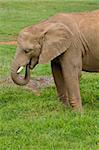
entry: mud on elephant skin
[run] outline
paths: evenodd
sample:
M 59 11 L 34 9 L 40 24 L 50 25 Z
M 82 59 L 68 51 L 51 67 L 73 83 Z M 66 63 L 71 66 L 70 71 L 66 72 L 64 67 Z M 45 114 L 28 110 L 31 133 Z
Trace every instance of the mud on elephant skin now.
M 79 82 L 82 70 L 84 71 L 95 72 L 99 72 L 99 10 L 96 11 L 84 13 L 60 13 L 54 16 L 53 16 L 46 20 L 37 24 L 26 28 L 21 31 L 18 37 L 17 44 L 17 48 L 16 53 L 12 66 L 11 76 L 14 82 L 19 85 L 23 85 L 27 84 L 30 78 L 30 69 L 32 69 L 38 64 L 42 64 L 47 63 L 51 61 L 52 74 L 53 74 L 54 79 L 58 95 L 61 100 L 67 105 L 68 103 L 75 109 L 77 109 L 82 110 L 82 106 L 80 94 Z M 20 77 L 20 71 L 24 68 L 22 67 L 26 67 L 25 77 Z

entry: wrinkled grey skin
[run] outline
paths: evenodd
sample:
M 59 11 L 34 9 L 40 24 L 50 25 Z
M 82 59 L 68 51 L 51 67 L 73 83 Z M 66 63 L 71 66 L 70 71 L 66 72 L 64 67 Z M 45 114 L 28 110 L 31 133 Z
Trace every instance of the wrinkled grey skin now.
M 82 106 L 80 94 L 79 84 L 79 80 L 81 75 L 81 71 L 98 72 L 99 72 L 99 10 L 88 13 L 73 13 L 69 14 L 61 13 L 49 18 L 49 19 L 39 23 L 39 24 L 28 27 L 21 31 L 20 35 L 19 33 L 17 48 L 15 57 L 12 66 L 11 76 L 14 82 L 19 85 L 23 85 L 27 84 L 30 78 L 30 69 L 33 69 L 36 65 L 40 63 L 42 64 L 51 61 L 51 64 L 52 72 L 56 86 L 59 98 L 66 104 L 70 104 L 74 109 L 77 109 L 82 110 Z M 20 78 L 20 73 L 17 73 L 18 69 L 22 66 L 26 67 L 26 70 L 25 77 Z

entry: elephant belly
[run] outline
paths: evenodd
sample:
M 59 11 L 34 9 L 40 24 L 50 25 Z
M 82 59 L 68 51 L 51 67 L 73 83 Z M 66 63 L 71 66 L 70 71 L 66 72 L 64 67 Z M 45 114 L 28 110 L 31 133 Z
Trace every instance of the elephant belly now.
M 85 46 L 85 53 L 83 59 L 83 70 L 91 72 L 99 72 L 99 18 L 98 16 L 90 17 L 92 16 L 88 17 L 84 19 L 81 21 L 79 26 L 82 36 L 83 42 Z
M 94 72 L 99 72 L 99 60 L 95 58 L 92 54 L 87 54 L 89 55 L 85 55 L 82 60 L 82 69 L 83 71 Z
M 97 17 L 92 18 L 94 17 L 90 18 L 92 17 L 82 20 L 82 21 L 80 25 L 80 30 L 86 46 L 87 43 L 88 51 L 86 50 L 90 55 L 90 53 L 94 56 L 92 57 L 91 55 L 91 58 L 96 58 L 99 62 L 99 17 L 95 16 Z

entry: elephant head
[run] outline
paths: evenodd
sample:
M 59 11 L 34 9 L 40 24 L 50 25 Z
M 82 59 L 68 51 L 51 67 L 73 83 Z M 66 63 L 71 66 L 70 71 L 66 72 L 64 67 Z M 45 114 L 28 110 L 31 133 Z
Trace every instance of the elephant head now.
M 21 31 L 18 37 L 17 44 L 16 54 L 14 60 L 12 64 L 11 76 L 14 82 L 19 85 L 24 85 L 28 83 L 30 78 L 30 69 L 32 69 L 39 63 L 44 64 L 42 63 L 47 63 L 55 58 L 60 55 L 68 49 L 71 43 L 71 34 L 72 34 L 68 27 L 63 24 L 59 23 L 42 23 L 37 25 L 36 25 L 29 27 L 28 27 Z M 21 71 L 24 66 L 25 68 L 25 76 L 23 77 L 20 76 L 20 71 Z

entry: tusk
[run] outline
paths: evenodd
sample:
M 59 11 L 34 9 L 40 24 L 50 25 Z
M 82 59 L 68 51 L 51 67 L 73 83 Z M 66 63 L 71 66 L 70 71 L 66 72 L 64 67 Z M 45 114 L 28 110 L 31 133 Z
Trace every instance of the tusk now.
M 17 73 L 20 73 L 23 69 L 25 67 L 21 66 L 17 71 Z

